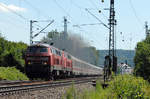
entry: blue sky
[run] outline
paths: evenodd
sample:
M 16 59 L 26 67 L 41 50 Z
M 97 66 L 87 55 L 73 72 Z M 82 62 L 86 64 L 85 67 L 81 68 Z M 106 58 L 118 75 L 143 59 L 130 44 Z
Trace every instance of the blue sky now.
M 59 31 L 63 31 L 63 17 L 66 16 L 69 22 L 68 25 L 68 30 L 69 32 L 81 35 L 83 39 L 98 49 L 108 49 L 108 29 L 101 25 L 84 26 L 80 28 L 74 27 L 72 26 L 75 25 L 86 24 L 99 23 L 99 21 L 98 21 L 86 11 L 85 12 L 85 8 L 87 8 L 95 15 L 106 24 L 108 24 L 108 19 L 109 11 L 103 9 L 108 8 L 109 8 L 109 0 L 103 0 L 106 2 L 102 3 L 101 4 L 100 0 L 0 0 L 0 31 L 4 37 L 8 40 L 13 41 L 22 41 L 28 44 L 29 44 L 29 29 L 30 23 L 29 25 L 29 20 L 55 20 L 53 24 L 44 31 L 50 31 L 56 29 Z M 135 49 L 136 43 L 144 39 L 145 37 L 145 32 L 144 25 L 147 20 L 150 24 L 150 18 L 149 7 L 150 1 L 148 0 L 115 0 L 115 5 L 117 24 L 117 49 Z M 49 22 L 39 22 L 34 24 L 40 25 L 41 27 L 45 27 L 48 23 Z M 40 40 L 43 36 L 44 38 L 45 34 L 41 34 L 34 40 Z M 34 33 L 38 33 L 38 30 L 36 30 L 37 26 L 34 26 Z M 102 13 L 98 13 L 98 9 L 99 9 L 103 12 Z M 8 11 L 6 8 L 12 9 L 11 10 Z M 122 32 L 122 34 L 119 33 Z

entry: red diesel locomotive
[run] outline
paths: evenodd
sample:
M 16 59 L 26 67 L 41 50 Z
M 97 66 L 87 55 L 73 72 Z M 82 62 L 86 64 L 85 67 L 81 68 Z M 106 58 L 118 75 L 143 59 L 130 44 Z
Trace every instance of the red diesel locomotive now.
M 28 77 L 32 79 L 33 78 L 42 78 L 51 79 L 61 77 L 74 76 L 78 76 L 83 75 L 81 76 L 90 75 L 98 75 L 102 74 L 102 68 L 98 67 L 95 66 L 83 61 L 76 58 L 72 56 L 66 52 L 58 49 L 54 47 L 47 44 L 33 44 L 27 48 L 27 51 L 25 57 L 25 70 Z

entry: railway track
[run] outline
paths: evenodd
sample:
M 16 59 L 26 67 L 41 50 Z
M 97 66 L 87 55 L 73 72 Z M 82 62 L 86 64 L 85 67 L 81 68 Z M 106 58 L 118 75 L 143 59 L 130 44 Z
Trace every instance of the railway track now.
M 78 84 L 92 82 L 92 81 L 97 79 L 99 77 L 90 77 L 86 78 L 80 78 L 74 79 L 63 81 L 45 81 L 47 82 L 41 81 L 42 82 L 38 81 L 37 82 L 35 81 L 32 82 L 32 81 L 19 82 L 21 83 L 17 82 L 15 85 L 14 81 L 12 85 L 7 85 L 8 83 L 4 86 L 4 85 L 0 87 L 0 96 L 10 95 L 14 94 L 18 94 L 22 93 L 27 92 L 38 90 L 42 90 L 43 89 L 56 87 L 67 86 L 74 84 Z

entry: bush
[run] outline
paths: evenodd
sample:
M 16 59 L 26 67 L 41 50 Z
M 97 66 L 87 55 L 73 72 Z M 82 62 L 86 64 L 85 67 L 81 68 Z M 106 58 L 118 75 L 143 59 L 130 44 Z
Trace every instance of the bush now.
M 78 96 L 79 92 L 78 94 L 77 90 L 75 90 L 74 86 L 74 82 L 71 87 L 67 90 L 65 95 L 64 95 L 63 99 L 79 99 Z M 67 98 L 64 98 L 65 97 Z
M 148 82 L 144 80 L 143 79 L 143 78 L 131 76 L 132 75 L 121 75 L 116 77 L 109 83 L 109 87 L 108 88 L 112 94 L 113 95 L 118 98 L 125 99 L 144 99 L 148 97 L 150 97 L 150 86 Z
M 0 80 L 5 80 L 3 79 L 8 80 L 29 80 L 26 75 L 25 75 L 18 70 L 14 67 L 0 67 Z
M 150 84 L 145 80 L 142 79 L 144 78 L 137 77 L 130 75 L 120 75 L 118 76 L 113 78 L 113 80 L 109 82 L 109 86 L 107 88 L 103 89 L 100 83 L 97 82 L 96 87 L 96 89 L 94 90 L 88 91 L 87 89 L 84 93 L 80 93 L 80 98 L 78 99 L 150 99 Z M 69 99 L 75 99 L 73 98 L 66 98 Z M 70 91 L 70 93 L 72 92 L 76 92 L 74 91 Z

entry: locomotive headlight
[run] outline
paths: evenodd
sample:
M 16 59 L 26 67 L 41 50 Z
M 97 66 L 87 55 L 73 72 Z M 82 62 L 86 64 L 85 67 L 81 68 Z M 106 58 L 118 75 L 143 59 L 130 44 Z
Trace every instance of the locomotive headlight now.
M 47 62 L 43 62 L 44 65 L 47 65 Z
M 31 65 L 31 62 L 29 60 L 28 65 Z

